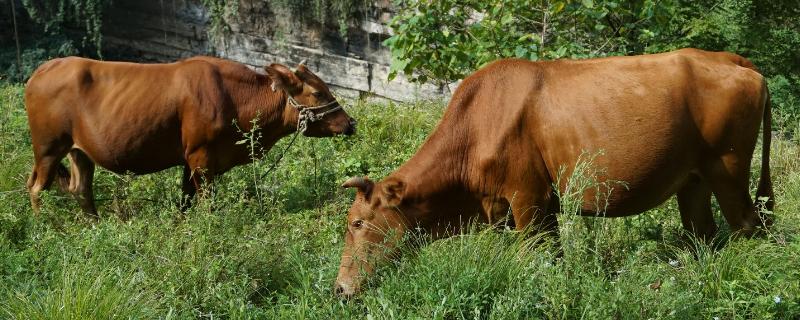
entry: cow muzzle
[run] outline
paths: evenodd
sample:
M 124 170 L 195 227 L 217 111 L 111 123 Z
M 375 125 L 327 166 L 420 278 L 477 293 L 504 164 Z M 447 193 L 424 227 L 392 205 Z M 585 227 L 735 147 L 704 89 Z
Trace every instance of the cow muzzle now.
M 358 292 L 352 284 L 344 283 L 346 282 L 337 281 L 334 287 L 334 292 L 336 296 L 342 299 L 349 299 L 353 297 Z
M 350 136 L 356 133 L 356 128 L 357 122 L 354 118 L 350 118 L 348 122 L 348 123 L 347 127 L 343 133 L 344 133 L 344 135 Z

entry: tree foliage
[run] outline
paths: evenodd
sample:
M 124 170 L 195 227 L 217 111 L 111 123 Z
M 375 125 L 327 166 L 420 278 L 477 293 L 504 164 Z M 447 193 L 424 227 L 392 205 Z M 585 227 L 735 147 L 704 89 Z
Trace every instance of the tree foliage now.
M 212 38 L 220 35 L 224 31 L 228 30 L 229 26 L 226 20 L 231 19 L 237 13 L 239 6 L 239 0 L 201 0 L 202 5 L 208 10 L 209 18 L 209 26 L 208 33 Z
M 426 1 L 421 0 L 400 0 L 396 4 L 400 11 L 391 22 L 395 34 L 384 43 L 392 49 L 393 61 L 390 78 L 401 72 L 417 81 L 439 80 L 447 82 L 459 79 L 483 65 L 499 58 L 516 57 L 534 60 L 570 57 L 588 57 L 617 52 L 623 53 L 644 51 L 652 40 L 657 39 L 661 33 L 660 29 L 676 12 L 675 0 L 654 1 L 648 0 L 623 1 L 589 0 L 543 1 L 503 0 L 499 1 L 459 0 Z
M 752 0 L 712 0 L 690 1 L 683 0 L 678 15 L 671 20 L 671 25 L 667 27 L 673 30 L 671 37 L 666 38 L 664 48 L 692 46 L 710 50 L 722 50 L 734 52 L 747 57 L 769 76 L 795 74 L 800 73 L 800 13 L 800 3 L 796 0 L 774 0 L 770 1 Z
M 102 23 L 103 10 L 110 2 L 110 0 L 21 0 L 24 6 L 33 21 L 44 26 L 44 31 L 53 34 L 62 34 L 67 25 L 84 29 L 82 42 L 84 46 L 91 45 L 95 47 L 98 55 L 101 55 L 102 39 L 101 29 Z
M 775 123 L 786 130 L 800 132 L 800 3 L 796 0 L 704 0 L 700 1 L 685 1 L 685 6 L 673 22 L 676 35 L 667 39 L 671 45 L 663 48 L 692 46 L 710 50 L 722 50 L 738 53 L 752 60 L 767 77 L 775 113 Z

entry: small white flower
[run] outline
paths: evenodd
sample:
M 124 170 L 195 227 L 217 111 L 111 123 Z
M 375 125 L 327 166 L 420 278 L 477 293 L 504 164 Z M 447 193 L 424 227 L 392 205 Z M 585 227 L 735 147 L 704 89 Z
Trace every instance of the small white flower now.
M 676 280 L 674 276 L 672 277 L 670 277 L 670 281 L 675 281 Z
M 713 317 L 713 320 L 720 320 L 720 318 L 718 317 Z
M 774 296 L 773 300 L 775 303 L 776 304 L 782 303 L 780 302 L 782 301 L 780 296 Z
M 669 262 L 669 263 L 672 267 L 676 267 L 680 266 L 680 262 L 677 260 L 670 259 Z

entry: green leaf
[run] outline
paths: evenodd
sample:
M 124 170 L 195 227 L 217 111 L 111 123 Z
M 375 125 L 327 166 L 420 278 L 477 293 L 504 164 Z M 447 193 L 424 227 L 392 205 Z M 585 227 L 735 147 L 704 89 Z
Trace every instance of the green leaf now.
M 593 0 L 583 0 L 581 1 L 584 7 L 589 8 L 593 8 L 594 6 L 594 4 Z
M 390 66 L 390 71 L 387 78 L 390 81 L 394 79 L 399 71 L 405 71 L 406 68 L 409 62 L 408 60 L 402 59 L 392 59 L 392 62 Z
M 565 5 L 565 2 L 559 2 L 555 4 L 553 8 L 553 13 L 555 14 L 560 12 L 564 9 Z
M 527 49 L 523 47 L 517 47 L 515 50 L 515 57 L 520 58 L 525 58 L 527 55 Z
M 556 57 L 560 57 L 559 58 L 564 56 L 567 50 L 567 47 L 565 46 L 558 48 L 556 52 Z
M 507 24 L 511 23 L 514 19 L 514 16 L 509 14 L 508 15 L 504 15 L 501 19 L 500 23 L 503 24 Z
M 383 45 L 391 48 L 392 47 L 394 46 L 397 41 L 398 37 L 399 36 L 396 35 L 392 36 L 383 41 Z

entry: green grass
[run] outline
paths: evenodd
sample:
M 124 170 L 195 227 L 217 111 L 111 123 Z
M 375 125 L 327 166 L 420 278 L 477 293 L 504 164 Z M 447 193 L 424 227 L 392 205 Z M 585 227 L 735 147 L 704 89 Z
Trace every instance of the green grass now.
M 347 110 L 359 120 L 359 134 L 350 138 L 316 139 L 300 138 L 274 173 L 260 179 L 287 141 L 276 146 L 262 161 L 233 170 L 215 182 L 213 195 L 192 208 L 181 220 L 176 204 L 180 196 L 180 169 L 140 177 L 120 176 L 99 169 L 94 178 L 101 219 L 94 224 L 84 218 L 74 200 L 54 192 L 46 192 L 41 216 L 33 218 L 24 185 L 32 160 L 20 85 L 1 84 L 0 89 L 0 313 L 0 318 L 22 319 L 203 318 L 346 319 L 350 318 L 519 319 L 544 318 L 574 319 L 645 318 L 757 319 L 800 318 L 800 148 L 795 141 L 774 140 L 772 162 L 777 201 L 775 225 L 765 238 L 729 240 L 720 250 L 686 240 L 674 200 L 639 216 L 621 219 L 584 218 L 561 214 L 560 219 L 564 256 L 557 259 L 553 245 L 534 245 L 514 232 L 474 226 L 469 233 L 431 243 L 381 269 L 360 298 L 343 302 L 333 296 L 332 287 L 338 268 L 345 214 L 354 195 L 337 187 L 349 176 L 367 174 L 376 179 L 385 176 L 411 156 L 437 122 L 442 112 L 441 104 L 356 104 Z

